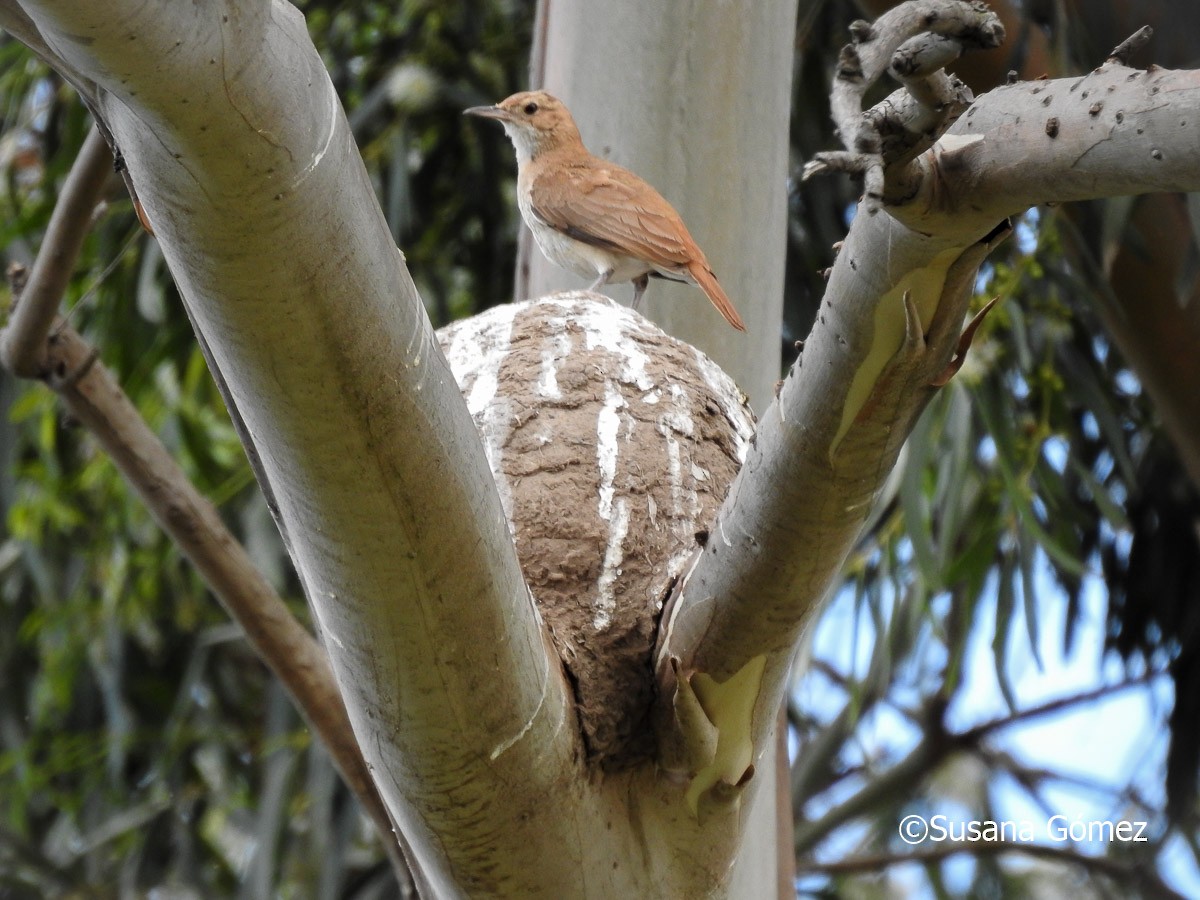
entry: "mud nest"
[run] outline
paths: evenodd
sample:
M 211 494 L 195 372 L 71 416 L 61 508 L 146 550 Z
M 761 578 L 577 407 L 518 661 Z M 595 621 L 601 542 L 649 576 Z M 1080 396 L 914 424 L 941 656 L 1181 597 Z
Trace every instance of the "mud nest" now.
M 573 687 L 581 730 L 590 761 L 607 769 L 624 768 L 653 751 L 647 713 L 653 698 L 652 655 L 663 600 L 701 542 L 745 455 L 754 422 L 743 394 L 711 360 L 689 345 L 670 337 L 640 315 L 595 295 L 574 293 L 496 308 L 441 330 L 439 337 L 483 439 L 511 527 L 525 577 Z

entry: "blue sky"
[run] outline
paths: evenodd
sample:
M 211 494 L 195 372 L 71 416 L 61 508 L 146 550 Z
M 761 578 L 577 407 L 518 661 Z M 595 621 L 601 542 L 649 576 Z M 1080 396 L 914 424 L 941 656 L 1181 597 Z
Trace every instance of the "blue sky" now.
M 1030 824 L 1037 842 L 1056 843 L 1046 825 L 1052 815 L 1056 826 L 1083 829 L 1088 821 L 1146 820 L 1136 807 L 1120 800 L 1128 787 L 1153 806 L 1161 809 L 1167 735 L 1163 724 L 1173 702 L 1171 681 L 1161 678 L 1070 709 L 1023 722 L 995 733 L 987 744 L 997 751 L 1009 753 L 1030 767 L 1061 773 L 1068 779 L 1046 785 L 1043 809 L 1012 779 L 992 779 L 990 791 L 994 819 Z M 1007 662 L 1018 710 L 1129 680 L 1131 674 L 1119 659 L 1103 651 L 1107 591 L 1096 576 L 1086 580 L 1082 603 L 1083 609 L 1072 654 L 1065 655 L 1062 644 L 1066 600 L 1043 568 L 1036 580 L 1039 593 L 1038 661 L 1031 652 L 1020 601 L 1016 605 Z M 958 731 L 1009 714 L 995 672 L 991 629 L 979 625 L 995 621 L 994 591 L 979 614 L 965 662 L 966 679 L 947 715 L 948 727 Z M 872 626 L 857 614 L 854 594 L 844 590 L 834 599 L 814 635 L 814 653 L 842 672 L 864 673 L 873 648 Z M 863 721 L 859 734 L 866 756 L 896 758 L 913 747 L 919 735 L 910 721 L 891 706 L 881 705 Z M 1200 872 L 1182 839 L 1173 838 L 1159 857 L 1160 873 L 1173 888 L 1187 896 L 1200 896 Z M 841 694 L 813 676 L 796 687 L 802 706 L 830 716 L 841 706 Z M 955 823 L 977 817 L 969 800 L 954 800 L 953 769 L 938 781 L 933 796 L 946 796 L 943 814 Z M 863 835 L 862 828 L 849 828 L 819 851 L 820 858 L 843 857 Z M 969 884 L 974 862 L 964 854 L 947 865 L 948 888 L 962 890 Z M 893 880 L 906 896 L 923 897 L 924 875 L 914 867 L 912 872 L 894 871 Z M 1013 869 L 1035 864 L 1015 853 L 1004 858 Z M 1105 846 L 1084 841 L 1075 848 L 1080 852 L 1101 854 Z M 1152 820 L 1148 834 L 1161 824 Z

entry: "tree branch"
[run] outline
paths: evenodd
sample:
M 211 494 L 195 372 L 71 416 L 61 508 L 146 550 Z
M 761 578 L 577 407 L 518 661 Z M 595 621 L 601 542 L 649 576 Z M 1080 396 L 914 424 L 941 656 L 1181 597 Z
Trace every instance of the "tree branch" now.
M 837 827 L 868 812 L 887 799 L 911 792 L 914 786 L 922 783 L 929 773 L 956 747 L 940 740 L 935 741 L 926 735 L 908 755 L 879 774 L 869 779 L 865 785 L 842 802 L 829 809 L 815 821 L 797 822 L 794 834 L 794 848 L 799 861 L 798 868 L 803 869 L 814 848 Z
M 20 377 L 42 377 L 46 370 L 46 340 L 60 303 L 74 270 L 74 265 L 91 224 L 91 217 L 112 170 L 113 158 L 99 130 L 91 129 L 63 185 L 59 200 L 52 213 L 43 242 L 12 315 L 0 335 L 0 365 Z
M 919 189 L 903 204 L 889 209 L 912 227 L 935 233 L 981 227 L 1041 203 L 1057 203 L 1163 191 L 1191 192 L 1200 189 L 1200 118 L 1193 114 L 1200 105 L 1200 70 L 1136 69 L 1109 62 L 1081 77 L 1003 85 L 979 98 L 949 130 L 939 147 L 918 160 L 924 174 Z
M 877 211 L 885 193 L 884 167 L 906 160 L 927 148 L 970 102 L 971 93 L 942 70 L 967 48 L 995 48 L 1004 40 L 1004 29 L 997 17 L 982 4 L 950 0 L 919 0 L 900 4 L 871 23 L 859 21 L 850 26 L 853 42 L 842 49 L 831 96 L 831 110 L 838 135 L 847 150 L 817 154 L 804 168 L 804 178 L 832 171 L 860 172 L 865 176 L 864 209 L 871 214 Z M 863 96 L 887 71 L 906 86 L 869 111 L 863 111 Z
M 1097 688 L 1072 695 L 1055 699 L 1044 703 L 981 723 L 957 734 L 955 739 L 962 743 L 973 744 L 995 731 L 1032 719 L 1054 714 L 1074 706 L 1091 702 L 1134 687 L 1142 686 L 1159 677 L 1165 677 L 1164 673 L 1149 671 L 1141 675 L 1113 685 L 1103 685 Z
M 814 331 L 771 407 L 763 414 L 746 463 L 731 488 L 705 548 L 665 610 L 657 655 L 661 700 L 658 722 L 666 769 L 688 769 L 674 719 L 677 672 L 690 679 L 698 671 L 723 683 L 761 656 L 764 666 L 749 739 L 758 748 L 773 720 L 796 642 L 852 546 L 911 428 L 936 388 L 932 384 L 954 353 L 978 264 L 1004 234 L 960 234 L 955 240 L 918 235 L 889 216 L 858 215 L 840 253 Z
M 1153 35 L 1153 29 L 1148 25 L 1140 28 L 1115 47 L 1109 54 L 1108 61 L 1118 63 L 1122 65 L 1127 65 L 1130 57 L 1139 49 L 1147 43 Z
M 912 791 L 912 786 L 923 781 L 938 764 L 954 753 L 974 750 L 991 733 L 1009 725 L 1061 711 L 1069 706 L 1088 703 L 1112 693 L 1145 683 L 1155 676 L 1147 675 L 1135 679 L 1058 699 L 955 733 L 942 731 L 939 715 L 930 716 L 928 709 L 924 718 L 925 734 L 915 747 L 901 760 L 871 779 L 866 786 L 841 803 L 827 810 L 818 820 L 798 825 L 794 836 L 797 855 L 807 854 L 835 828 L 877 806 L 884 798 Z

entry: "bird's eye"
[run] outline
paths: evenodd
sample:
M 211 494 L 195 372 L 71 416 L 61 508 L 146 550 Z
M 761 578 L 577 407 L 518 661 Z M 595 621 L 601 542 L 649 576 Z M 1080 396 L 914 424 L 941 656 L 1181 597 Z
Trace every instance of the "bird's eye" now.
M 525 114 L 531 116 L 537 112 L 539 107 L 536 102 L 529 102 L 524 106 L 523 110 Z

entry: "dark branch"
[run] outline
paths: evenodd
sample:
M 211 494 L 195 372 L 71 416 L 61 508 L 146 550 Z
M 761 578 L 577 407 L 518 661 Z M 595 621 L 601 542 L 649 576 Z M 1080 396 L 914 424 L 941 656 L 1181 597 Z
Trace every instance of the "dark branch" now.
M 919 722 L 925 726 L 926 734 L 906 757 L 868 781 L 864 787 L 840 804 L 833 806 L 818 820 L 797 824 L 793 845 L 798 855 L 807 854 L 835 829 L 869 811 L 884 798 L 908 790 L 925 779 L 939 765 L 954 753 L 976 751 L 986 737 L 993 732 L 1022 721 L 1052 714 L 1077 704 L 1087 703 L 1116 692 L 1145 683 L 1160 673 L 1149 673 L 1139 678 L 1058 699 L 1002 718 L 991 720 L 961 732 L 944 732 L 937 724 L 940 720 L 926 709 Z
M 1076 705 L 1085 704 L 1128 689 L 1144 685 L 1155 678 L 1164 676 L 1162 672 L 1152 671 L 1142 675 L 1114 685 L 1106 685 L 1084 692 L 1060 698 L 980 724 L 957 734 L 953 739 L 965 745 L 974 745 L 992 732 L 1011 726 L 1020 722 L 1056 713 Z
M 1153 29 L 1148 25 L 1141 28 L 1123 41 L 1112 50 L 1108 58 L 1108 62 L 1115 62 L 1123 65 L 1127 64 L 1129 57 L 1147 43 L 1153 34 Z
M 0 363 L 13 374 L 24 377 L 42 377 L 45 373 L 46 339 L 71 276 L 84 239 L 91 225 L 93 213 L 105 184 L 112 171 L 112 156 L 106 143 L 98 131 L 93 129 L 89 134 L 65 182 L 24 289 L 7 325 L 0 335 Z

